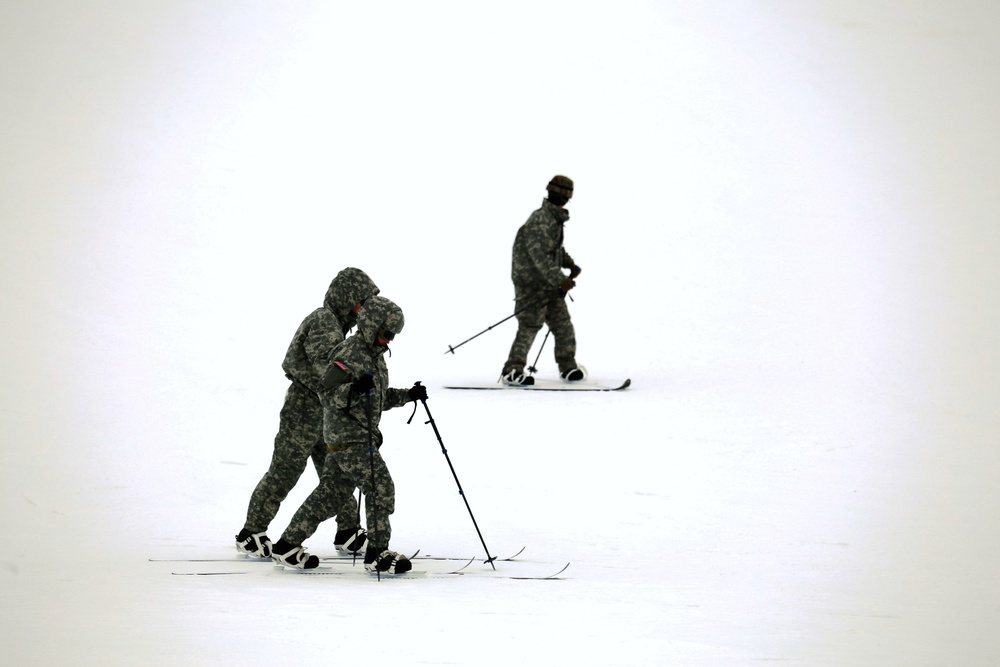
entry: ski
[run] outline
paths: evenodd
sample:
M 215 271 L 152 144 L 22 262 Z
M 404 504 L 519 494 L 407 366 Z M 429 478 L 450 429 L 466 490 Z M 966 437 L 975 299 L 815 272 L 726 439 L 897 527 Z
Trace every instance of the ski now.
M 346 569 L 326 566 L 305 570 L 275 566 L 274 571 L 289 574 L 339 576 L 362 576 L 371 577 L 385 574 L 384 579 L 409 579 L 450 578 L 461 577 L 502 579 L 518 581 L 552 581 L 565 579 L 562 575 L 572 564 L 568 562 L 556 571 L 542 575 L 522 575 L 488 571 L 482 572 L 470 571 L 466 569 L 477 559 L 473 558 L 462 566 L 454 569 L 438 571 L 413 570 L 397 575 L 370 572 L 363 570 Z M 251 574 L 251 571 L 196 571 L 194 572 L 170 572 L 173 576 L 210 576 Z
M 176 558 L 149 558 L 147 562 L 185 562 L 196 563 L 219 562 L 259 563 L 274 563 L 272 557 L 262 558 L 252 558 L 236 556 L 235 557 L 215 558 L 196 558 L 190 559 Z
M 612 392 L 627 389 L 631 384 L 631 379 L 627 379 L 621 384 L 617 386 L 603 385 L 583 382 L 575 383 L 568 383 L 563 381 L 543 380 L 536 380 L 534 385 L 508 385 L 500 383 L 490 384 L 446 385 L 445 389 L 462 390 L 503 390 L 526 391 L 550 391 L 573 392 Z
M 445 573 L 446 574 L 457 574 L 462 572 L 466 568 L 470 566 L 477 559 L 472 558 L 462 566 Z
M 462 577 L 475 578 L 484 578 L 517 581 L 559 581 L 567 578 L 560 575 L 569 567 L 568 563 L 557 571 L 547 575 L 506 575 L 498 573 L 446 572 L 431 572 L 416 570 L 412 570 L 402 574 L 394 575 L 383 574 L 382 580 L 451 579 Z M 351 576 L 357 574 L 350 571 L 340 570 L 321 571 L 307 570 L 305 574 L 340 576 Z M 376 574 L 366 572 L 360 573 L 372 577 Z
M 409 559 L 413 561 L 459 561 L 463 562 L 470 559 L 466 557 L 452 557 L 427 555 L 425 556 L 419 556 Z M 356 557 L 349 555 L 332 556 L 320 557 L 319 561 L 325 563 L 348 562 L 353 562 Z M 484 564 L 493 561 L 498 561 L 502 560 L 507 561 L 512 560 L 512 558 L 500 559 L 493 558 L 488 560 L 483 560 Z M 475 561 L 479 557 L 472 557 L 470 561 Z
M 312 574 L 319 575 L 340 575 L 359 574 L 374 577 L 384 577 L 395 578 L 410 575 L 417 577 L 453 575 L 463 574 L 464 570 L 477 560 L 473 558 L 456 567 L 452 566 L 438 570 L 428 570 L 424 569 L 412 570 L 399 574 L 393 574 L 386 572 L 369 572 L 362 567 L 354 566 L 346 568 L 329 565 L 321 565 L 317 568 L 305 569 L 288 568 L 280 566 L 276 566 L 275 570 L 288 573 L 308 575 Z
M 147 562 L 183 562 L 198 563 L 221 562 L 256 563 L 275 563 L 271 557 L 261 558 L 242 556 L 219 558 L 193 558 L 189 559 L 179 558 L 149 558 Z M 468 557 L 437 556 L 429 555 L 424 556 L 416 555 L 410 560 L 466 561 Z M 333 556 L 320 557 L 320 562 L 353 561 L 357 559 L 356 555 L 344 553 Z M 505 561 L 513 561 L 525 551 L 527 547 L 522 547 L 518 552 L 504 558 L 494 558 L 483 561 L 487 563 L 491 560 L 496 562 Z M 419 555 L 419 550 L 415 553 Z
M 560 575 L 567 570 L 571 563 L 567 562 L 561 569 L 551 574 L 543 576 L 515 576 L 509 575 L 505 578 L 516 580 L 550 580 L 561 579 Z
M 523 547 L 512 555 L 502 558 L 492 557 L 483 561 L 484 565 L 492 562 L 508 562 L 513 561 L 525 551 L 527 547 Z M 463 557 L 437 556 L 429 555 L 419 557 L 420 560 L 462 561 L 466 559 Z M 476 560 L 475 556 L 472 560 Z
M 322 573 L 333 569 L 332 565 L 321 565 L 315 568 L 302 569 L 285 565 L 275 560 L 275 569 L 281 571 L 286 572 L 306 574 L 313 573 Z M 349 564 L 353 567 L 357 561 L 352 557 L 345 557 L 325 562 L 330 563 L 338 562 L 342 564 Z M 421 551 L 419 549 L 410 556 L 406 556 L 407 560 L 413 561 Z M 363 559 L 360 564 L 363 565 Z M 320 562 L 324 562 L 321 558 Z M 378 574 L 374 572 L 370 574 Z
M 559 580 L 570 565 L 569 561 L 559 569 L 547 574 L 520 574 L 516 571 L 532 563 L 516 560 L 527 548 L 523 547 L 512 555 L 502 558 L 495 557 L 483 560 L 479 557 L 470 558 L 445 556 L 421 555 L 419 549 L 408 558 L 420 566 L 400 575 L 386 575 L 386 578 L 446 578 L 458 576 L 481 577 L 516 580 Z M 354 563 L 357 559 L 352 555 L 344 555 L 322 558 L 320 567 L 303 570 L 287 567 L 270 558 L 174 559 L 149 559 L 150 562 L 211 563 L 251 562 L 270 563 L 275 566 L 269 570 L 276 573 L 342 576 L 353 575 L 372 576 L 386 573 L 371 573 Z M 218 571 L 200 570 L 190 572 L 172 571 L 173 576 L 210 576 L 243 575 L 255 573 L 268 574 L 268 568 L 253 568 L 248 569 L 222 570 Z M 478 561 L 483 565 L 492 565 L 496 562 L 504 562 L 513 564 L 508 572 L 486 569 L 470 569 Z

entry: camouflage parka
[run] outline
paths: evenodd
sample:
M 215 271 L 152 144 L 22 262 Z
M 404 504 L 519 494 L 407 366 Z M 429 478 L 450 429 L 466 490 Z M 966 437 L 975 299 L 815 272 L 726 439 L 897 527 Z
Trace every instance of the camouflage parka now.
M 302 384 L 314 392 L 321 390 L 321 380 L 326 372 L 331 351 L 344 340 L 347 334 L 357 321 L 358 316 L 352 312 L 354 305 L 363 302 L 379 293 L 379 289 L 365 272 L 357 268 L 349 267 L 339 272 L 332 281 L 325 295 L 323 306 L 310 313 L 299 326 L 286 352 L 282 367 L 289 378 Z
M 385 326 L 395 333 L 402 331 L 403 312 L 390 300 L 380 296 L 371 297 L 360 312 L 357 331 L 334 349 L 330 356 L 330 363 L 342 369 L 335 386 L 319 394 L 324 407 L 324 437 L 330 451 L 339 451 L 354 443 L 366 443 L 368 434 L 367 402 L 371 400 L 371 418 L 373 442 L 377 448 L 382 442 L 382 435 L 378 428 L 381 414 L 384 410 L 402 406 L 409 401 L 409 389 L 389 388 L 388 371 L 384 356 L 387 349 L 376 343 L 378 332 Z M 350 384 L 371 372 L 375 385 L 368 396 L 354 392 Z
M 563 246 L 563 225 L 569 218 L 569 212 L 545 199 L 540 208 L 533 212 L 517 232 L 512 250 L 512 264 L 511 275 L 517 299 L 523 298 L 555 289 L 565 280 L 566 276 L 560 269 L 564 268 L 571 269 L 575 263 Z

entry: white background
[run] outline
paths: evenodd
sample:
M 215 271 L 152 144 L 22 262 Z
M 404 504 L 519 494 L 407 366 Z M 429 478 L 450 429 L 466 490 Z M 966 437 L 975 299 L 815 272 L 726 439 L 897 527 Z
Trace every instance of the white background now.
M 239 663 L 713 665 L 992 665 L 998 652 L 998 370 L 998 48 L 1000 9 L 991 2 L 689 2 L 324 3 L 0 1 L 0 448 L 0 499 L 5 533 L 0 565 L 3 660 L 24 665 L 229 665 Z M 521 547 L 538 568 L 573 561 L 565 580 L 543 583 L 467 577 L 406 581 L 279 575 L 263 564 L 251 575 L 188 578 L 149 558 L 229 556 L 252 489 L 267 466 L 285 384 L 279 365 L 292 333 L 343 266 L 361 266 L 408 319 L 389 362 L 394 386 L 424 381 L 438 426 L 491 552 L 503 556 Z M 572 305 L 581 361 L 597 381 L 635 383 L 626 393 L 589 395 L 454 392 L 442 385 L 497 377 L 515 329 L 510 321 L 447 356 L 444 351 L 512 312 L 508 247 L 555 172 L 576 180 L 566 245 L 583 269 Z M 431 428 L 404 409 L 383 416 L 386 456 L 397 483 L 394 548 L 473 557 L 482 549 Z M 308 471 L 269 531 L 275 539 L 316 480 Z M 332 525 L 305 543 L 320 556 L 331 552 Z M 539 362 L 542 377 L 555 375 L 549 347 Z

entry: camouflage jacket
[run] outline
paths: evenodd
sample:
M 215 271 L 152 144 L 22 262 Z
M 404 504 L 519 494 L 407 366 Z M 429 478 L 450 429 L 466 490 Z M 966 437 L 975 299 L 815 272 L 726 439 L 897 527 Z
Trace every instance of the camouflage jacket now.
M 563 225 L 569 218 L 569 212 L 545 199 L 540 208 L 533 212 L 517 232 L 513 246 L 511 275 L 517 297 L 521 298 L 555 289 L 565 280 L 566 276 L 561 269 L 574 267 L 575 262 L 563 246 Z
M 357 316 L 352 311 L 355 304 L 362 302 L 379 292 L 378 288 L 365 272 L 349 266 L 337 274 L 329 286 L 324 301 L 324 305 L 308 315 L 299 326 L 287 350 L 282 367 L 289 378 L 302 384 L 314 392 L 321 390 L 321 381 L 327 369 L 330 352 L 338 345 L 343 342 L 347 334 L 357 321 Z
M 330 356 L 330 364 L 340 369 L 333 387 L 319 393 L 324 407 L 324 438 L 331 451 L 343 450 L 352 443 L 367 443 L 368 434 L 367 401 L 371 401 L 371 423 L 373 443 L 377 448 L 382 442 L 382 435 L 378 428 L 382 411 L 409 403 L 409 389 L 389 388 L 388 371 L 384 356 L 386 348 L 376 344 L 378 330 L 385 320 L 385 311 L 379 304 L 392 302 L 380 298 L 367 305 L 360 312 L 357 331 L 334 349 Z M 371 372 L 375 385 L 368 395 L 355 393 L 350 384 Z

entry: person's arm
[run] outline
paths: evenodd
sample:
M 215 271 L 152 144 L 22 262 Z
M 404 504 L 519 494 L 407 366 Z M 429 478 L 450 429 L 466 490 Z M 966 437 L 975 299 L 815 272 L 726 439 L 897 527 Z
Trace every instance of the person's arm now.
M 566 276 L 562 271 L 560 266 L 554 261 L 553 252 L 556 248 L 554 241 L 547 233 L 546 229 L 541 225 L 531 225 L 526 228 L 522 241 L 525 254 L 532 265 L 552 289 L 556 289 L 566 280 Z

